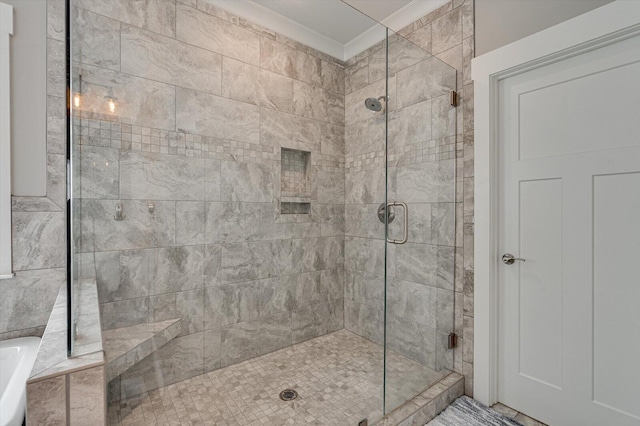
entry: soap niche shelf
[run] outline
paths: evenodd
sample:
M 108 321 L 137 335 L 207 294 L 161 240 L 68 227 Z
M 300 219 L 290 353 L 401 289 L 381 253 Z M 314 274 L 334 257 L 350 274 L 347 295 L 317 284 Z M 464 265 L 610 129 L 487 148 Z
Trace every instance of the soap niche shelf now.
M 311 158 L 310 152 L 286 148 L 281 148 L 281 187 L 280 210 L 281 214 L 310 214 L 311 206 L 311 184 L 310 180 Z

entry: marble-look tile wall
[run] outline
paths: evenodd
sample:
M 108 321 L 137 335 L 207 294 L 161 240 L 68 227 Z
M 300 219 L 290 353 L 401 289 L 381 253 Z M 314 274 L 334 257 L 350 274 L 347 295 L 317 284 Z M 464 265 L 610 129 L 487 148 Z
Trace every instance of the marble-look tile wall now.
M 182 334 L 111 382 L 111 398 L 127 397 L 235 363 L 343 328 L 344 228 L 344 68 L 338 61 L 200 1 L 156 0 L 140 8 L 127 1 L 74 0 L 75 71 L 82 74 L 81 105 L 74 119 L 80 178 L 75 195 L 81 202 L 82 225 L 76 243 L 85 261 L 95 264 L 104 330 L 181 317 Z M 282 147 L 310 152 L 310 214 L 280 214 Z M 117 100 L 115 114 L 110 113 L 104 98 L 112 91 Z M 123 221 L 114 220 L 116 205 L 122 205 Z
M 440 8 L 403 29 L 389 39 L 389 117 L 388 132 L 389 168 L 388 191 L 389 201 L 403 201 L 409 205 L 409 243 L 399 246 L 389 245 L 387 275 L 387 340 L 391 348 L 435 369 L 452 369 L 465 375 L 467 395 L 472 393 L 473 353 L 473 91 L 469 65 L 474 54 L 473 0 L 452 0 Z M 374 213 L 384 200 L 384 115 L 374 115 L 362 106 L 362 99 L 384 95 L 384 49 L 379 44 L 349 60 L 345 72 L 345 189 L 345 327 L 375 341 L 382 342 L 384 290 L 384 229 Z M 400 209 L 396 209 L 396 220 L 390 225 L 390 238 L 400 238 L 403 226 Z M 447 335 L 454 330 L 459 336 L 458 348 L 447 351 Z M 452 109 L 449 98 L 449 90 L 458 90 L 459 106 Z
M 59 290 L 66 282 L 65 231 L 66 177 L 65 168 L 65 107 L 64 28 L 64 0 L 47 0 L 47 132 L 46 136 L 47 162 L 47 197 L 12 197 L 13 269 L 16 277 L 0 281 L 0 340 L 28 336 L 42 336 Z

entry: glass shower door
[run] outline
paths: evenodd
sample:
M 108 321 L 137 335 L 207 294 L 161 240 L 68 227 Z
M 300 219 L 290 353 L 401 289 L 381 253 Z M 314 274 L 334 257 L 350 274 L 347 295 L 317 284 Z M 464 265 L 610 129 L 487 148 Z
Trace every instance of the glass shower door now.
M 451 92 L 456 89 L 456 70 L 435 57 L 427 50 L 390 31 L 386 54 L 388 107 L 386 113 L 386 200 L 388 220 L 385 251 L 385 413 L 389 413 L 439 380 L 453 369 L 453 350 L 448 347 L 449 334 L 454 332 L 454 280 L 456 195 L 456 110 L 451 101 Z

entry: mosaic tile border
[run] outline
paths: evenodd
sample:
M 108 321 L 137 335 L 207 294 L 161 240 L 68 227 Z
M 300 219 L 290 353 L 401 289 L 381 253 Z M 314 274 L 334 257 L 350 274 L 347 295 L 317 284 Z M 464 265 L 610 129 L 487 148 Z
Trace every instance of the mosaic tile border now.
M 117 149 L 124 151 L 153 152 L 163 154 L 214 159 L 228 161 L 258 163 L 272 165 L 280 165 L 280 151 L 272 146 L 222 139 L 179 131 L 177 132 L 127 124 L 116 123 L 109 121 L 75 117 L 73 122 L 74 138 L 80 145 L 95 146 Z M 312 165 L 317 171 L 336 172 L 343 172 L 345 167 L 345 159 L 314 151 L 312 157 Z

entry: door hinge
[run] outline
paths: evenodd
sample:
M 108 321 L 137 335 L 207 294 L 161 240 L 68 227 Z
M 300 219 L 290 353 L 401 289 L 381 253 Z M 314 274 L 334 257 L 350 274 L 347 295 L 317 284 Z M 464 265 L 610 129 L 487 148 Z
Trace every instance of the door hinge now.
M 72 189 L 71 187 L 72 183 L 71 179 L 72 177 L 71 173 L 72 173 L 70 160 L 68 159 L 67 158 L 66 167 L 66 199 L 68 202 L 71 198 L 72 194 Z
M 453 349 L 457 347 L 458 341 L 458 337 L 456 333 L 450 333 L 448 336 L 448 349 Z
M 451 91 L 450 94 L 450 105 L 456 107 L 458 106 L 458 95 L 456 91 Z

